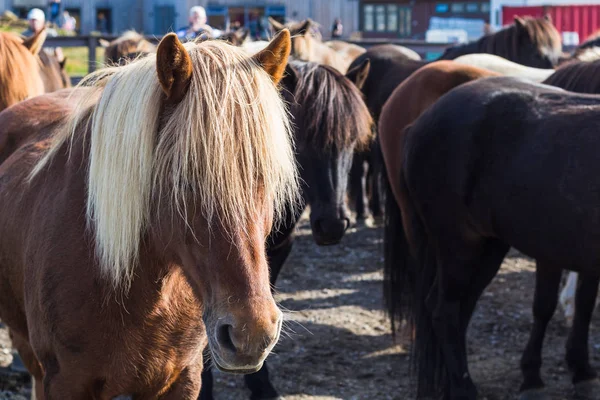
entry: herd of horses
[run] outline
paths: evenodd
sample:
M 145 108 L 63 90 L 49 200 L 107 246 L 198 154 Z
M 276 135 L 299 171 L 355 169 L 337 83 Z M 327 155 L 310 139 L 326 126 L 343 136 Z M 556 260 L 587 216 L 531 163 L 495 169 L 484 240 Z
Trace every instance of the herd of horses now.
M 549 399 L 540 372 L 544 334 L 556 307 L 563 269 L 579 272 L 569 279 L 577 284 L 566 356 L 577 395 L 597 399 L 600 383 L 588 357 L 588 332 L 599 284 L 600 181 L 596 175 L 600 95 L 600 44 L 595 36 L 568 55 L 562 52 L 560 36 L 549 19 L 516 18 L 513 25 L 470 44 L 449 48 L 437 61 L 425 62 L 409 48 L 384 44 L 366 49 L 341 41 L 324 42 L 312 33 L 310 20 L 285 24 L 270 21 L 276 36 L 269 42 L 253 42 L 242 32 L 229 32 L 221 38 L 182 43 L 171 33 L 156 46 L 132 31 L 105 46 L 106 65 L 71 89 L 63 65 L 42 50 L 45 32 L 28 39 L 0 32 L 0 319 L 8 326 L 13 344 L 32 376 L 33 399 L 112 399 L 117 397 L 212 400 L 212 367 L 244 375 L 252 399 L 278 399 L 265 359 L 278 340 L 283 319 L 271 291 L 294 243 L 294 230 L 306 206 L 310 208 L 310 226 L 317 245 L 337 245 L 352 222 L 350 207 L 360 222 L 372 214 L 384 222 L 384 298 L 394 333 L 402 329 L 412 337 L 411 360 L 417 398 L 477 399 L 477 391 L 467 368 L 466 331 L 478 299 L 499 268 L 511 246 L 537 260 L 532 332 L 521 361 L 523 400 Z

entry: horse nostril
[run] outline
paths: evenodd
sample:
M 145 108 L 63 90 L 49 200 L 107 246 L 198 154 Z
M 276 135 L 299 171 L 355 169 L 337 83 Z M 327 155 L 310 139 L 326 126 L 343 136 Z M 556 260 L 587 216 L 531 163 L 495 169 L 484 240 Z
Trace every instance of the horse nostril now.
M 229 324 L 224 324 L 217 329 L 217 340 L 219 344 L 222 348 L 235 353 L 237 351 L 236 347 L 233 342 L 231 335 L 232 335 L 233 326 Z

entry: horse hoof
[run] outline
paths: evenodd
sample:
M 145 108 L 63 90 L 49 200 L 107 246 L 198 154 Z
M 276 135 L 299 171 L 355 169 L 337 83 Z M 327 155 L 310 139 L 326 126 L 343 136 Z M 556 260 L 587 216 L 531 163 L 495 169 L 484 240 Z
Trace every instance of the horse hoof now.
M 600 400 L 600 380 L 596 378 L 596 379 L 589 380 L 580 382 L 574 385 L 575 393 L 575 398 L 582 400 Z
M 539 389 L 532 389 L 521 392 L 518 398 L 518 400 L 552 400 L 552 397 L 547 394 L 545 390 L 546 389 L 541 388 Z

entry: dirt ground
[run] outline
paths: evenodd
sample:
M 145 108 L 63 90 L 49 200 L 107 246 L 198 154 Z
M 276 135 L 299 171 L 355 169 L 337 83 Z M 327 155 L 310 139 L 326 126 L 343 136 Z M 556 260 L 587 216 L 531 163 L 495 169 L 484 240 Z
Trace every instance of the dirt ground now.
M 286 400 L 315 399 L 410 399 L 406 349 L 392 342 L 388 323 L 382 311 L 382 229 L 365 227 L 350 229 L 340 246 L 318 247 L 313 243 L 308 224 L 305 219 L 299 229 L 295 247 L 280 277 L 277 299 L 288 312 L 286 332 L 269 360 L 273 382 Z M 534 279 L 533 261 L 511 251 L 498 275 L 482 296 L 471 324 L 468 337 L 470 369 L 482 399 L 496 400 L 515 399 L 520 382 L 519 360 L 527 339 L 531 323 L 531 307 Z M 568 331 L 564 324 L 561 312 L 557 312 L 549 328 L 544 350 L 543 378 L 556 400 L 573 398 L 569 375 L 564 360 L 564 345 Z M 241 377 L 215 373 L 215 395 L 217 400 L 234 399 L 247 399 L 249 394 Z M 0 369 L 0 399 L 22 399 L 29 397 L 28 378 Z M 600 312 L 596 311 L 591 329 L 590 346 L 593 365 L 600 367 Z M 8 365 L 11 358 L 6 330 L 0 327 L 0 368 Z

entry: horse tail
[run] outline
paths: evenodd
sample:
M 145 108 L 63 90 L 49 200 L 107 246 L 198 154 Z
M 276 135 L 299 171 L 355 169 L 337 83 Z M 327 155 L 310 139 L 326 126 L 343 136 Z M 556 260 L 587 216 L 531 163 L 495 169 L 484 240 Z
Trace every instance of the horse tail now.
M 426 229 L 411 200 L 403 173 L 400 179 L 400 190 L 403 194 L 402 209 L 398 205 L 392 192 L 389 180 L 385 179 L 384 265 L 384 297 L 387 314 L 391 320 L 393 335 L 399 327 L 399 323 L 412 340 L 410 370 L 412 377 L 416 377 L 417 397 L 437 397 L 446 383 L 446 372 L 442 357 L 440 343 L 435 334 L 431 312 L 427 305 L 428 296 L 435 301 L 436 293 L 431 293 L 436 278 L 437 266 L 435 253 L 427 236 Z

